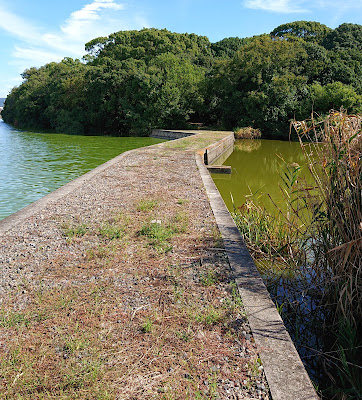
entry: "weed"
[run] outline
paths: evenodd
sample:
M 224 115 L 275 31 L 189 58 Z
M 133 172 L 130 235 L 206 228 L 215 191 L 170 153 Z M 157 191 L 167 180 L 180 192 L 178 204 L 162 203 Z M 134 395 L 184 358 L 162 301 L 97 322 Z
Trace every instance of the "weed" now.
M 281 316 L 283 311 L 284 305 L 284 303 L 278 304 L 277 300 L 276 303 L 276 305 L 275 303 L 278 312 Z
M 319 354 L 320 338 L 324 332 L 318 332 L 316 326 L 324 325 L 329 337 L 324 345 L 335 342 L 331 350 L 320 354 L 319 358 L 325 360 L 322 368 L 332 380 L 335 388 L 343 386 L 344 393 L 352 393 L 358 385 L 362 386 L 355 378 L 353 368 L 360 377 L 359 359 L 345 349 L 352 349 L 352 353 L 362 342 L 360 333 L 355 341 L 353 332 L 361 332 L 362 311 L 361 196 L 361 156 L 362 150 L 361 115 L 347 115 L 343 110 L 339 112 L 332 111 L 325 119 L 303 121 L 294 123 L 311 177 L 310 183 L 298 179 L 300 165 L 285 165 L 282 177 L 283 184 L 282 188 L 288 211 L 272 215 L 249 199 L 246 204 L 232 215 L 254 258 L 269 258 L 272 262 L 268 265 L 279 269 L 278 273 L 273 271 L 274 281 L 269 277 L 269 288 L 277 301 L 277 306 L 297 345 L 301 344 L 302 352 L 313 343 L 316 347 L 312 358 L 316 361 L 315 352 Z M 344 337 L 337 334 L 336 327 L 341 319 L 343 327 L 352 326 Z M 310 371 L 314 374 L 317 366 L 311 360 Z M 305 337 L 305 345 L 300 343 L 302 332 Z M 284 298 L 279 300 L 278 291 L 283 293 Z M 294 274 L 287 271 L 294 270 Z
M 109 247 L 106 247 L 102 245 L 98 245 L 97 247 L 93 248 L 87 249 L 86 254 L 88 260 L 101 259 L 105 258 L 109 253 L 110 250 Z
M 77 225 L 63 224 L 62 228 L 64 236 L 68 238 L 69 239 L 71 239 L 75 237 L 81 237 L 85 235 L 89 229 L 87 225 L 86 225 L 82 223 Z
M 255 129 L 251 127 L 239 127 L 234 129 L 234 135 L 235 139 L 259 139 L 261 136 L 261 132 L 259 129 Z
M 217 283 L 218 282 L 218 278 L 216 273 L 213 271 L 209 271 L 206 273 L 202 273 L 200 276 L 200 283 L 204 286 L 211 286 Z
M 180 339 L 186 342 L 190 341 L 191 340 L 193 336 L 193 332 L 190 324 L 187 329 L 188 330 L 179 331 L 181 332 L 176 332 L 176 336 Z
M 212 399 L 217 397 L 217 383 L 218 377 L 216 372 L 211 372 L 208 379 L 209 385 L 209 393 Z
M 143 199 L 141 200 L 140 200 L 137 206 L 137 210 L 140 211 L 151 211 L 158 205 L 158 201 L 157 200 Z
M 237 311 L 239 314 L 242 309 L 243 309 L 243 305 L 241 297 L 237 286 L 235 282 L 231 282 L 230 284 L 231 288 L 231 298 L 225 298 L 223 302 L 223 304 L 231 313 Z M 243 312 L 242 310 L 242 314 L 246 314 Z
M 175 299 L 179 301 L 183 296 L 184 292 L 184 288 L 183 288 L 176 282 L 174 282 L 173 291 L 173 292 Z
M 18 312 L 11 312 L 5 313 L 3 310 L 0 314 L 0 327 L 7 328 L 11 328 L 17 326 L 23 326 L 28 327 L 31 321 L 31 320 L 28 315 Z
M 159 251 L 164 253 L 168 252 L 172 249 L 172 245 L 168 241 L 176 234 L 185 232 L 187 228 L 188 220 L 187 215 L 182 213 L 178 213 L 168 222 L 164 222 L 160 220 L 152 220 L 144 224 L 139 231 L 139 235 L 147 237 L 149 240 L 150 245 Z
M 104 225 L 99 229 L 99 233 L 101 236 L 110 240 L 119 239 L 123 237 L 124 233 L 124 228 L 116 224 L 115 224 L 108 223 Z
M 187 199 L 183 199 L 181 198 L 177 200 L 177 204 L 182 205 L 187 203 L 190 201 Z
M 153 327 L 153 321 L 149 318 L 148 317 L 142 325 L 142 331 L 145 333 L 150 333 L 152 331 Z
M 196 316 L 196 321 L 202 323 L 207 326 L 211 326 L 216 324 L 220 322 L 224 318 L 224 314 L 221 310 L 217 309 L 212 305 L 209 305 L 202 313 L 198 313 Z
M 171 223 L 170 226 L 174 233 L 185 233 L 187 229 L 188 225 L 188 215 L 183 212 L 179 212 L 175 214 L 175 216 L 171 219 Z

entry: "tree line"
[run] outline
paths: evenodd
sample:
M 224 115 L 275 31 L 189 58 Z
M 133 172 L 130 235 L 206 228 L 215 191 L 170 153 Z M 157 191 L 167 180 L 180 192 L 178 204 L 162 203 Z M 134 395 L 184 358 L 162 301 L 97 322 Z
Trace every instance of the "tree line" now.
M 147 135 L 152 128 L 187 128 L 193 121 L 224 129 L 247 126 L 261 129 L 264 137 L 282 138 L 289 136 L 289 122 L 292 118 L 303 119 L 309 117 L 312 111 L 324 115 L 332 108 L 338 109 L 343 106 L 349 113 L 362 112 L 362 25 L 344 23 L 334 30 L 317 22 L 298 21 L 281 25 L 268 34 L 245 38 L 227 38 L 212 44 L 207 37 L 194 34 L 181 34 L 155 28 L 119 32 L 92 40 L 85 45 L 86 54 L 82 60 L 66 58 L 59 62 L 51 62 L 39 68 L 29 68 L 22 73 L 23 83 L 11 91 L 6 100 L 2 114 L 4 121 L 25 128 L 42 129 L 71 134 Z

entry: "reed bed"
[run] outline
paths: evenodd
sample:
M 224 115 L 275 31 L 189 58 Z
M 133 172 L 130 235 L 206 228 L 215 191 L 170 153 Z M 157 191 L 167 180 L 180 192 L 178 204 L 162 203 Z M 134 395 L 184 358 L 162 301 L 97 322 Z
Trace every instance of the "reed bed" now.
M 234 212 L 234 218 L 254 258 L 263 260 L 272 269 L 279 268 L 282 274 L 295 272 L 295 288 L 301 293 L 294 293 L 292 297 L 301 299 L 298 309 L 289 312 L 300 313 L 303 326 L 307 325 L 306 318 L 313 322 L 312 331 L 317 323 L 328 336 L 324 343 L 329 343 L 322 352 L 310 343 L 303 344 L 304 348 L 309 346 L 318 359 L 325 376 L 329 381 L 321 392 L 322 398 L 345 399 L 362 398 L 362 259 L 361 159 L 362 149 L 361 115 L 349 115 L 343 110 L 330 112 L 324 119 L 311 118 L 305 121 L 294 121 L 292 125 L 296 131 L 305 157 L 305 163 L 313 179 L 302 179 L 299 173 L 302 168 L 298 165 L 286 165 L 282 173 L 282 188 L 287 206 L 282 209 L 276 205 L 276 212 L 272 214 L 249 198 L 244 205 Z M 313 307 L 302 306 L 306 296 L 310 296 Z M 276 304 L 288 320 L 300 319 L 285 315 L 286 308 Z M 299 343 L 299 329 L 295 328 L 295 338 Z M 271 270 L 268 277 L 279 274 Z M 321 316 L 319 322 L 314 318 L 317 313 Z M 284 289 L 284 294 L 294 289 Z M 292 301 L 297 308 L 298 301 Z M 316 343 L 320 339 L 316 333 Z
M 336 317 L 340 316 L 349 321 L 352 326 L 359 327 L 362 320 L 362 253 L 361 168 L 362 138 L 361 129 L 362 115 L 347 115 L 343 110 L 339 112 L 332 111 L 323 121 L 317 122 L 313 120 L 294 123 L 314 182 L 314 187 L 304 187 L 300 193 L 312 217 L 311 224 L 308 232 L 312 240 L 314 257 L 313 267 L 320 277 L 330 284 L 323 290 L 328 303 L 334 304 Z M 304 143 L 306 139 L 310 141 L 315 139 L 320 143 L 311 145 Z

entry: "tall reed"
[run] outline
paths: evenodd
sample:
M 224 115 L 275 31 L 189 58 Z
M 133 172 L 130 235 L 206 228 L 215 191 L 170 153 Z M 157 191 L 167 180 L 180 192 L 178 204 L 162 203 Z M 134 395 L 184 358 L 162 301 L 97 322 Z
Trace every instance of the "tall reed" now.
M 312 120 L 292 123 L 296 130 L 311 173 L 313 177 L 314 187 L 305 187 L 300 193 L 313 218 L 309 229 L 314 257 L 314 269 L 328 286 L 324 286 L 324 296 L 328 303 L 334 305 L 336 317 L 341 316 L 357 328 L 361 325 L 362 317 L 362 223 L 361 196 L 362 190 L 361 177 L 362 134 L 361 129 L 362 115 L 347 115 L 343 110 L 338 112 L 333 111 L 322 121 Z M 317 142 L 317 144 L 306 143 L 305 140 Z

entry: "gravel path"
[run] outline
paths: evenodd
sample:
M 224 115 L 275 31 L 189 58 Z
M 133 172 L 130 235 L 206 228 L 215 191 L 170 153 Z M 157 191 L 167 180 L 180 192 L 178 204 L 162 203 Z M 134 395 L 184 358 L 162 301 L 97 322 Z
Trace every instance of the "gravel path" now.
M 0 368 L 0 385 L 6 398 L 19 394 L 29 398 L 57 398 L 172 399 L 176 398 L 235 399 L 269 399 L 268 391 L 253 339 L 240 301 L 237 297 L 220 237 L 195 160 L 194 151 L 179 150 L 157 145 L 147 148 L 134 150 L 118 157 L 117 162 L 87 180 L 75 190 L 52 202 L 0 235 L 0 298 L 2 310 L 0 314 L 0 356 L 9 361 Z M 72 384 L 63 380 L 83 360 L 99 364 L 99 374 L 92 381 L 84 371 L 78 373 L 84 383 Z M 87 336 L 87 353 L 81 345 L 70 351 L 64 344 L 64 331 L 73 340 Z M 18 368 L 12 362 L 12 352 L 17 345 L 22 350 Z M 70 292 L 76 297 L 72 305 L 60 306 Z M 109 397 L 91 397 L 97 392 L 108 393 Z M 118 349 L 125 349 L 126 355 L 114 350 L 115 343 Z M 50 381 L 49 374 L 54 376 L 56 383 Z M 32 359 L 31 370 L 26 366 Z

